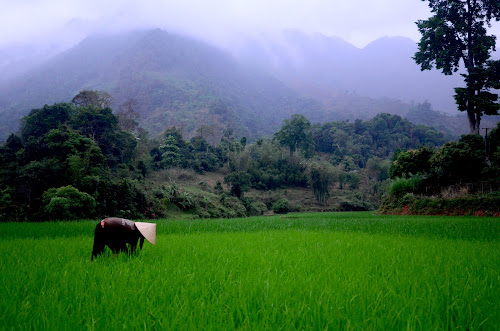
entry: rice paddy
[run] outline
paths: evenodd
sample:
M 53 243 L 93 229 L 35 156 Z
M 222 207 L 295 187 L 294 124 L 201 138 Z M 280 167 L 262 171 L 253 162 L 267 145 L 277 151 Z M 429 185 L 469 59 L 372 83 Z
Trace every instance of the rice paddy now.
M 172 220 L 157 220 L 157 246 L 145 242 L 143 250 L 134 256 L 106 254 L 94 261 L 90 261 L 95 221 L 35 223 L 0 223 L 0 328 L 5 330 L 34 329 L 68 330 L 81 329 L 99 330 L 136 329 L 207 329 L 211 330 L 242 329 L 333 329 L 499 329 L 500 323 L 500 219 L 484 217 L 376 216 L 369 213 L 319 213 L 237 219 L 180 221 Z

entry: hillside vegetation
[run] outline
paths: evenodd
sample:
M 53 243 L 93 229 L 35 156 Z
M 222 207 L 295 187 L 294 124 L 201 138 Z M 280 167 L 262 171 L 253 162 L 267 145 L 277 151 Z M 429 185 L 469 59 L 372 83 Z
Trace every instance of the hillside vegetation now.
M 362 68 L 358 65 L 343 63 L 362 59 L 342 55 L 344 51 L 341 46 L 321 47 L 328 39 L 312 39 L 297 48 L 306 53 L 305 44 L 312 54 L 302 54 L 306 60 L 300 69 L 284 65 L 289 62 L 284 54 L 280 57 L 282 66 L 279 70 L 264 64 L 256 64 L 258 57 L 252 51 L 246 56 L 240 52 L 235 55 L 198 40 L 160 30 L 148 30 L 113 35 L 88 37 L 76 46 L 27 71 L 23 74 L 0 83 L 0 140 L 5 140 L 9 134 L 19 130 L 19 120 L 32 109 L 67 101 L 84 89 L 105 90 L 113 96 L 111 106 L 117 112 L 124 103 L 134 100 L 139 124 L 154 136 L 161 134 L 167 126 L 181 128 L 186 138 L 194 137 L 201 124 L 214 127 L 215 140 L 220 140 L 224 130 L 230 128 L 238 138 L 245 136 L 251 141 L 274 134 L 284 120 L 294 114 L 305 115 L 313 124 L 341 120 L 370 119 L 382 112 L 405 116 L 413 106 L 400 100 L 405 98 L 389 93 L 397 87 L 401 91 L 414 91 L 413 85 L 428 90 L 429 83 L 415 83 L 417 71 L 415 67 L 403 76 L 412 77 L 412 87 L 405 85 L 400 77 L 394 77 L 387 63 L 378 61 L 389 50 L 378 46 L 363 58 L 369 65 Z M 394 51 L 391 66 L 401 68 L 393 63 L 411 62 L 406 51 Z M 448 121 L 449 125 L 443 132 L 452 134 L 454 139 L 466 131 L 459 125 L 450 126 L 453 121 Z M 431 116 L 425 124 L 443 129 L 439 118 Z M 375 94 L 354 87 L 364 85 L 381 90 Z M 395 42 L 388 48 L 397 50 L 407 44 Z M 375 80 L 385 76 L 393 88 L 387 88 L 387 83 Z M 425 97 L 413 97 L 405 100 L 425 100 L 430 94 Z M 328 80 L 334 80 L 335 84 L 328 84 Z M 431 91 L 443 91 L 436 87 Z
M 0 148 L 1 163 L 5 166 L 0 170 L 0 212 L 3 220 L 23 220 L 68 219 L 86 217 L 120 216 L 130 218 L 154 218 L 166 215 L 182 214 L 194 217 L 229 217 L 257 215 L 270 211 L 278 213 L 301 210 L 376 210 L 388 184 L 389 159 L 395 150 L 416 148 L 421 145 L 438 146 L 445 142 L 443 135 L 436 130 L 425 126 L 416 126 L 396 115 L 382 114 L 369 121 L 333 122 L 312 125 L 306 117 L 296 114 L 284 121 L 282 127 L 270 138 L 261 138 L 250 144 L 245 137 L 236 139 L 231 129 L 224 130 L 221 139 L 216 139 L 213 126 L 207 125 L 198 126 L 195 137 L 186 140 L 181 129 L 173 127 L 165 128 L 160 139 L 151 139 L 134 119 L 133 109 L 121 109 L 116 117 L 109 107 L 111 98 L 108 93 L 96 91 L 81 91 L 70 103 L 56 104 L 33 110 L 22 121 L 21 134 L 10 136 Z
M 267 74 L 251 71 L 239 64 L 227 53 L 200 41 L 159 30 L 153 30 L 119 35 L 89 37 L 73 48 L 55 57 L 47 63 L 0 87 L 0 137 L 6 138 L 9 133 L 17 131 L 19 119 L 31 109 L 69 100 L 81 90 L 86 89 L 106 90 L 113 96 L 115 109 L 130 99 L 137 101 L 140 124 L 153 134 L 159 134 L 168 126 L 176 126 L 183 129 L 190 138 L 201 124 L 216 126 L 219 135 L 226 128 L 232 128 L 238 135 L 256 139 L 277 130 L 282 120 L 294 113 L 311 114 L 321 109 L 321 105 L 316 101 L 302 97 L 279 81 Z
M 381 207 L 381 212 L 388 213 L 418 214 L 475 215 L 491 215 L 500 216 L 500 123 L 488 136 L 488 145 L 480 135 L 463 135 L 458 141 L 448 142 L 437 149 L 423 146 L 419 148 L 395 153 L 389 172 L 390 177 L 394 180 L 390 187 Z

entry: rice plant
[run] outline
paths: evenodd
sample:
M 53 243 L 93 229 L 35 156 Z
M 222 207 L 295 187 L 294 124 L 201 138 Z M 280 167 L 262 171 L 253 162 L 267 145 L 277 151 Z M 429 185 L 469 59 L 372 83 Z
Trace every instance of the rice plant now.
M 157 246 L 146 244 L 141 252 L 132 256 L 107 254 L 90 262 L 94 222 L 0 223 L 0 328 L 7 330 L 16 329 L 213 329 L 496 329 L 500 324 L 500 221 L 496 218 L 375 216 L 368 213 L 338 213 L 334 214 L 290 214 L 283 217 L 184 221 L 162 220 L 158 222 Z

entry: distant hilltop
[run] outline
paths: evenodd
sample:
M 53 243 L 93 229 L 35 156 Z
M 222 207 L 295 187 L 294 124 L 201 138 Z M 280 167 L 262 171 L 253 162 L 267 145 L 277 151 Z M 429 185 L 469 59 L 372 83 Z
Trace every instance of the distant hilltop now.
M 221 131 L 230 127 L 238 136 L 246 136 L 250 139 L 271 134 L 277 130 L 284 119 L 295 113 L 303 114 L 315 122 L 338 120 L 368 119 L 382 112 L 405 116 L 411 108 L 410 101 L 421 102 L 428 100 L 436 109 L 458 114 L 452 101 L 453 87 L 461 85 L 461 77 L 457 75 L 448 77 L 436 72 L 421 72 L 411 58 L 416 48 L 415 43 L 406 38 L 397 37 L 380 39 L 360 49 L 338 38 L 316 34 L 310 35 L 295 31 L 287 31 L 274 39 L 244 39 L 232 50 L 225 50 L 194 38 L 157 29 L 88 37 L 75 46 L 0 83 L 0 140 L 5 139 L 9 133 L 18 130 L 20 118 L 32 109 L 59 102 L 68 102 L 82 89 L 106 90 L 113 98 L 113 110 L 130 99 L 136 100 L 140 125 L 153 134 L 161 133 L 169 126 L 181 127 L 188 137 L 202 124 L 211 125 Z

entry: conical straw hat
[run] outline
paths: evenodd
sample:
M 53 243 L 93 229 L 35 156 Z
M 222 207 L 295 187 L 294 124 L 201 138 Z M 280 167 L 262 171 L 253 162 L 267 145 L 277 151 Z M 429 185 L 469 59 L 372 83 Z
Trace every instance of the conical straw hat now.
M 156 243 L 156 224 L 154 223 L 139 222 L 135 222 L 135 224 L 137 228 L 140 232 L 151 244 L 155 245 Z

